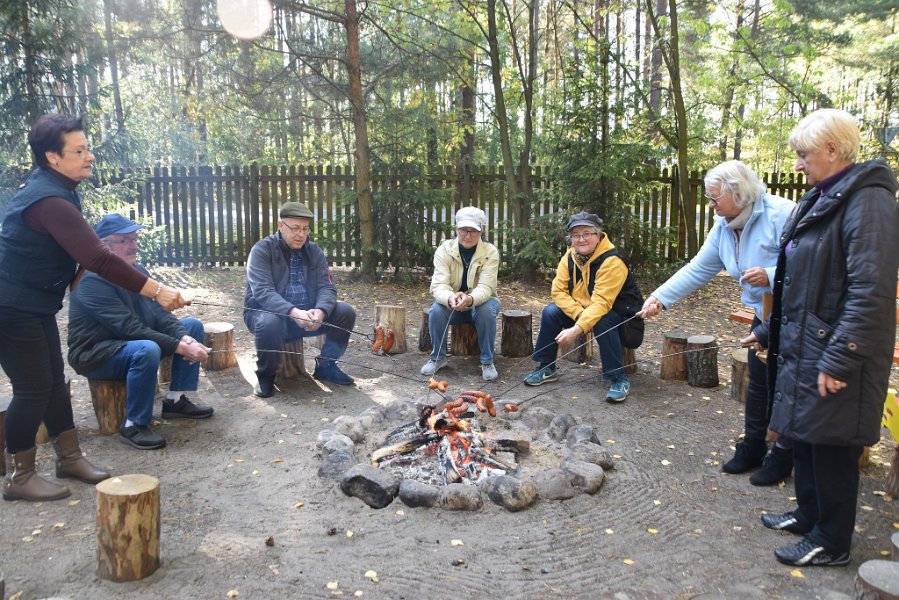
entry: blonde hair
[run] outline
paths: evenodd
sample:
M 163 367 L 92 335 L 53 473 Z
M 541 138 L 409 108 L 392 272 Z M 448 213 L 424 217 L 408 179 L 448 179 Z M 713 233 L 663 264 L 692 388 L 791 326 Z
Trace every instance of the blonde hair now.
M 766 186 L 760 179 L 757 174 L 739 160 L 732 160 L 720 164 L 708 171 L 704 178 L 705 187 L 718 187 L 722 195 L 726 190 L 731 192 L 736 207 L 742 209 L 753 203 L 766 192 Z
M 856 119 L 846 111 L 838 109 L 820 109 L 801 119 L 789 136 L 789 144 L 795 152 L 810 152 L 820 148 L 829 142 L 833 142 L 837 148 L 838 158 L 852 163 L 857 157 L 860 147 L 860 135 Z

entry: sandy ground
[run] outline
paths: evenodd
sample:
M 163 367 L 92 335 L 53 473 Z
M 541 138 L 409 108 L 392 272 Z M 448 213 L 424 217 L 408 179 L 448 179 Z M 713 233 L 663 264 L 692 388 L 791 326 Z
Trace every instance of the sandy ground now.
M 392 359 L 372 356 L 362 336 L 353 336 L 344 367 L 358 382 L 353 388 L 330 388 L 310 379 L 294 380 L 266 401 L 252 396 L 253 344 L 240 319 L 243 274 L 241 269 L 193 272 L 163 271 L 162 277 L 193 290 L 198 301 L 225 305 L 229 308 L 196 304 L 181 315 L 235 323 L 240 367 L 202 375 L 200 396 L 217 410 L 209 420 L 161 422 L 158 430 L 169 442 L 163 451 L 138 451 L 98 432 L 86 380 L 75 376 L 72 389 L 77 424 L 87 456 L 117 474 L 146 473 L 161 479 L 161 569 L 138 583 L 114 583 L 97 578 L 94 487 L 74 482 L 70 499 L 50 503 L 0 502 L 0 570 L 5 576 L 7 598 L 324 598 L 336 596 L 401 599 L 475 597 L 498 598 L 843 598 L 850 593 L 859 564 L 889 552 L 891 535 L 899 529 L 896 505 L 883 496 L 893 445 L 887 436 L 873 450 L 871 464 L 863 471 L 852 563 L 848 567 L 792 569 L 776 562 L 771 551 L 798 538 L 764 529 L 758 519 L 763 510 L 782 512 L 794 504 L 791 478 L 781 487 L 755 488 L 745 476 L 722 475 L 719 464 L 730 457 L 743 420 L 742 408 L 729 399 L 730 351 L 747 326 L 730 323 L 726 314 L 739 303 L 736 285 L 722 277 L 649 325 L 631 395 L 623 405 L 607 405 L 596 365 L 565 364 L 561 381 L 538 388 L 514 387 L 533 368 L 530 360 L 497 358 L 500 380 L 486 389 L 503 400 L 568 412 L 597 429 L 602 443 L 620 457 L 599 493 L 562 502 L 539 501 L 527 510 L 512 514 L 488 501 L 479 513 L 405 507 L 398 501 L 379 511 L 343 494 L 333 482 L 317 478 L 316 436 L 334 418 L 398 399 L 421 400 L 426 392 L 417 371 L 426 358 L 416 350 L 421 307 L 428 305 L 427 284 L 362 286 L 337 275 L 341 296 L 358 308 L 357 332 L 370 332 L 376 303 L 406 306 L 409 351 Z M 662 333 L 673 328 L 718 335 L 720 387 L 709 390 L 657 378 Z M 548 297 L 548 286 L 501 285 L 503 307 L 531 310 L 537 318 Z M 481 385 L 477 360 L 453 358 L 442 376 L 461 388 Z M 39 447 L 40 472 L 52 477 L 52 447 Z M 11 393 L 4 378 L 0 394 Z M 311 371 L 313 350 L 305 360 Z

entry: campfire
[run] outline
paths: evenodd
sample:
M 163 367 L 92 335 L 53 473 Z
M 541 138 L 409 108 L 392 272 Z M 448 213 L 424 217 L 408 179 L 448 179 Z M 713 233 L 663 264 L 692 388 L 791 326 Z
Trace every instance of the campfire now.
M 492 396 L 482 391 L 473 390 L 463 392 L 457 399 L 443 404 L 425 405 L 421 408 L 418 420 L 396 428 L 388 434 L 384 445 L 372 452 L 371 463 L 404 479 L 411 479 L 432 485 L 446 485 L 454 483 L 476 483 L 488 478 L 517 472 L 519 447 L 514 440 L 491 439 L 485 432 L 472 407 L 484 414 L 496 417 Z M 431 381 L 432 390 L 446 389 L 446 382 Z

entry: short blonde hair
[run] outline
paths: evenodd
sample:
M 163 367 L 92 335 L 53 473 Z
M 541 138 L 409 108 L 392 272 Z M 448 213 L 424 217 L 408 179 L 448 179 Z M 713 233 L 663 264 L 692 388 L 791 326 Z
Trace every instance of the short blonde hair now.
M 857 157 L 860 147 L 860 136 L 857 121 L 850 113 L 839 109 L 819 109 L 800 120 L 789 136 L 789 144 L 795 152 L 809 152 L 819 149 L 828 142 L 832 142 L 836 145 L 839 158 L 846 161 L 853 162 Z
M 712 169 L 704 176 L 704 183 L 706 187 L 718 187 L 721 193 L 731 191 L 736 208 L 744 209 L 747 205 L 752 204 L 766 192 L 766 186 L 760 179 L 757 174 L 742 162 L 737 160 L 723 162 Z

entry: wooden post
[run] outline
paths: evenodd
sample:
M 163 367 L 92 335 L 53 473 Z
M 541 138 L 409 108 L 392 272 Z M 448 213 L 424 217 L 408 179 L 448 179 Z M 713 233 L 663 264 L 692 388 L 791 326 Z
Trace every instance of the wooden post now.
M 625 374 L 632 374 L 637 373 L 638 370 L 635 353 L 635 349 L 623 347 L 623 370 Z
M 660 371 L 660 378 L 664 380 L 671 380 L 686 381 L 688 373 L 687 366 L 687 354 L 683 353 L 687 350 L 687 341 L 689 334 L 680 330 L 673 330 L 664 334 L 662 348 L 662 357 Z
M 204 324 L 204 345 L 213 349 L 204 365 L 205 371 L 218 371 L 237 366 L 237 359 L 234 349 L 234 325 L 226 322 L 211 322 Z
M 691 351 L 687 353 L 688 373 L 688 385 L 695 387 L 703 387 L 708 388 L 717 386 L 719 382 L 717 364 L 717 345 L 715 336 L 705 335 L 695 335 L 689 337 L 687 341 L 687 349 Z
M 477 332 L 474 323 L 460 323 L 451 326 L 450 343 L 450 352 L 456 356 L 480 356 L 480 349 L 478 343 Z
M 157 377 L 157 387 L 170 384 L 171 378 L 173 355 L 169 355 L 162 358 L 159 365 Z
M 506 357 L 522 357 L 529 356 L 534 352 L 533 333 L 533 316 L 529 311 L 511 310 L 502 311 L 502 331 L 501 354 Z
M 748 358 L 748 348 L 741 348 L 736 350 L 732 354 L 732 365 L 730 398 L 744 406 L 749 383 Z
M 306 374 L 303 350 L 303 338 L 292 341 L 286 342 L 281 346 L 281 352 L 279 366 L 276 375 L 276 380 L 285 380 L 294 378 Z
M 405 307 L 396 305 L 376 305 L 375 323 L 380 324 L 384 329 L 386 334 L 387 329 L 392 330 L 394 335 L 394 343 L 388 354 L 399 354 L 407 352 L 407 346 L 405 328 L 406 330 L 406 318 Z
M 429 329 L 429 315 L 430 307 L 427 307 L 422 310 L 421 326 L 419 334 L 419 341 L 418 348 L 420 352 L 430 353 L 433 348 L 433 345 Z
M 118 433 L 125 420 L 126 396 L 126 384 L 124 380 L 104 380 L 88 379 L 92 402 L 100 431 L 109 434 Z
M 899 600 L 899 562 L 875 559 L 864 562 L 859 568 L 854 582 L 853 595 L 853 600 Z
M 119 582 L 140 580 L 156 571 L 160 563 L 160 487 L 158 478 L 147 475 L 134 474 L 112 477 L 96 485 L 97 575 L 101 578 Z
M 563 358 L 566 360 L 577 363 L 586 363 L 595 357 L 595 349 L 592 332 L 591 330 L 589 343 L 585 343 L 587 339 L 584 333 L 579 334 L 573 343 L 565 344 L 558 345 L 557 358 Z M 579 349 L 571 351 L 574 348 Z

